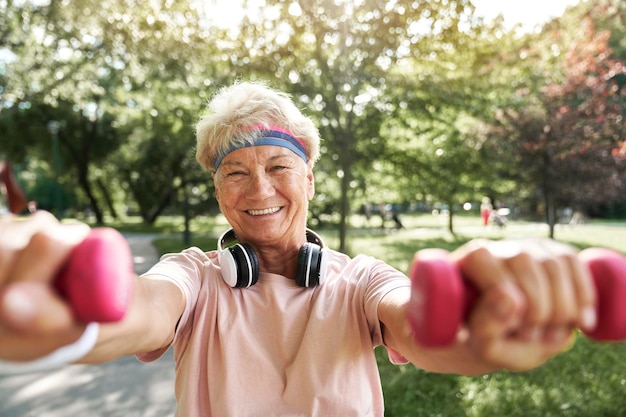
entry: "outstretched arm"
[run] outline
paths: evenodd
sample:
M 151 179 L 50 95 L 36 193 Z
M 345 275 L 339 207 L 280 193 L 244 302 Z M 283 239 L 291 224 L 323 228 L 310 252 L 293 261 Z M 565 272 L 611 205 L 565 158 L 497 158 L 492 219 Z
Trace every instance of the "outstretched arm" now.
M 61 224 L 47 212 L 38 212 L 24 219 L 8 216 L 0 217 L 0 360 L 11 361 L 29 361 L 48 354 L 56 349 L 76 342 L 83 334 L 87 325 L 77 319 L 68 301 L 58 294 L 53 281 L 73 250 L 88 234 L 90 229 L 82 224 Z M 140 278 L 133 276 L 130 283 L 133 287 L 127 310 L 121 321 L 100 325 L 96 344 L 85 356 L 77 359 L 83 362 L 100 362 L 130 354 L 154 350 L 168 345 L 172 338 L 176 323 L 183 309 L 184 300 L 181 292 L 174 284 L 151 277 Z

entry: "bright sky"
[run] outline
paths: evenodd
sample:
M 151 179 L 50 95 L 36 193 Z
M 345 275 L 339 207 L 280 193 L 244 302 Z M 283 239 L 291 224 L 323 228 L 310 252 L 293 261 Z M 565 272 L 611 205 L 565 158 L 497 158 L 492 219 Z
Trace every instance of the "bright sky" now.
M 552 18 L 562 15 L 566 7 L 586 0 L 473 0 L 477 13 L 489 20 L 494 18 L 501 13 L 504 17 L 507 27 L 511 27 L 520 22 L 526 30 L 531 30 Z M 238 20 L 243 12 L 240 0 L 205 0 L 205 6 L 210 10 L 208 14 L 215 17 L 219 16 L 218 20 L 220 24 L 227 27 Z M 262 0 L 247 0 L 251 4 L 260 4 Z
M 473 0 L 476 7 L 476 13 L 485 17 L 486 19 L 491 20 L 501 13 L 503 15 L 506 25 L 510 27 L 520 22 L 527 30 L 531 30 L 536 26 L 544 23 L 550 19 L 562 15 L 567 6 L 573 5 L 585 0 Z

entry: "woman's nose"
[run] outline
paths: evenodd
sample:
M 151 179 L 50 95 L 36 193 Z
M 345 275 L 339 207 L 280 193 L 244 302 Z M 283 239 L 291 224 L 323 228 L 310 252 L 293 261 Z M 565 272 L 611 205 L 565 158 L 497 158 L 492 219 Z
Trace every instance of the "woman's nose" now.
M 273 194 L 274 190 L 274 186 L 272 181 L 270 177 L 264 173 L 256 173 L 251 175 L 247 192 L 249 193 L 249 197 L 262 198 Z

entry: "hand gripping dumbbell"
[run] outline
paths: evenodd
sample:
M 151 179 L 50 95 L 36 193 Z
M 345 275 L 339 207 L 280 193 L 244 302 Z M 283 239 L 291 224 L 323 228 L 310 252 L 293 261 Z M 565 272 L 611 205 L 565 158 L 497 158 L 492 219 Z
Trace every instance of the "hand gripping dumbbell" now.
M 0 359 L 0 376 L 7 375 L 46 371 L 77 361 L 89 352 L 97 342 L 100 323 L 119 321 L 123 318 L 127 310 L 132 293 L 133 262 L 130 250 L 125 239 L 115 229 L 105 228 L 96 228 L 71 252 L 69 259 L 55 278 L 53 283 L 58 293 L 68 301 L 76 318 L 87 325 L 82 335 L 76 342 L 63 346 L 48 354 L 30 361 L 8 361 Z
M 133 260 L 131 252 L 126 240 L 120 233 L 113 229 L 104 227 L 92 229 L 88 236 L 73 250 L 68 261 L 57 275 L 54 282 L 55 288 L 70 304 L 77 319 L 83 322 L 112 322 L 121 320 L 126 312 L 132 293 Z
M 122 235 L 112 228 L 95 228 L 72 252 L 69 260 L 56 277 L 54 283 L 58 292 L 68 300 L 74 311 L 76 318 L 84 322 L 109 322 L 121 320 L 125 314 L 131 295 L 132 288 L 133 262 L 131 251 Z M 17 214 L 25 208 L 27 199 L 14 178 L 9 163 L 0 166 L 0 184 L 4 183 L 7 190 L 8 205 L 12 213 Z
M 409 270 L 409 276 L 412 282 L 411 303 L 407 317 L 415 339 L 421 345 L 431 347 L 445 346 L 453 342 L 462 323 L 467 319 L 478 296 L 478 290 L 463 278 L 458 267 L 449 261 L 445 250 L 429 249 L 418 252 Z M 594 330 L 585 333 L 589 338 L 599 341 L 613 341 L 626 340 L 626 259 L 616 252 L 602 248 L 590 248 L 579 252 L 579 259 L 589 267 L 597 293 L 597 325 Z

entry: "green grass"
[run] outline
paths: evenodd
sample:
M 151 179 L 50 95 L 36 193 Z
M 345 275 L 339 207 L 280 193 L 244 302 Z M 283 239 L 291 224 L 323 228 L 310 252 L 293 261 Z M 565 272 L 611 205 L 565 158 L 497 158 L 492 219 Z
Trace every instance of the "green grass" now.
M 467 377 L 431 374 L 420 370 L 411 365 L 395 366 L 388 361 L 385 350 L 379 347 L 376 351 L 385 397 L 387 417 L 492 417 L 497 416 L 520 417 L 626 417 L 626 343 L 603 343 L 593 342 L 581 335 L 571 349 L 539 368 L 525 373 L 500 372 L 480 377 Z M 473 238 L 497 239 L 527 237 L 546 237 L 548 232 L 546 226 L 530 223 L 509 221 L 506 228 L 482 227 L 478 216 L 458 216 L 455 222 L 456 232 L 454 236 L 448 232 L 446 218 L 429 215 L 403 216 L 406 229 L 398 231 L 380 231 L 378 218 L 372 219 L 370 224 L 357 217 L 351 222 L 360 226 L 350 231 L 349 252 L 369 254 L 385 260 L 405 272 L 415 251 L 427 247 L 435 247 L 452 250 Z M 555 238 L 581 248 L 592 246 L 605 246 L 626 253 L 626 222 L 594 222 L 575 226 L 557 226 Z M 216 248 L 216 236 L 227 227 L 223 219 L 194 219 L 192 245 L 208 250 Z M 152 232 L 160 231 L 168 235 L 156 239 L 155 244 L 161 253 L 179 251 L 184 247 L 181 237 L 181 222 L 165 219 Z M 338 232 L 331 228 L 319 228 L 329 247 L 338 247 Z
M 383 349 L 376 349 L 385 397 L 387 417 L 415 416 L 478 417 L 506 416 L 533 417 L 583 417 L 600 416 L 613 417 L 626 416 L 626 345 L 593 342 L 581 335 L 572 348 L 541 367 L 529 372 L 521 373 L 500 372 L 478 377 L 466 377 L 430 374 L 417 369 L 411 365 L 398 366 L 390 365 Z

